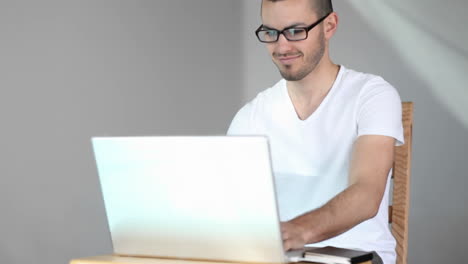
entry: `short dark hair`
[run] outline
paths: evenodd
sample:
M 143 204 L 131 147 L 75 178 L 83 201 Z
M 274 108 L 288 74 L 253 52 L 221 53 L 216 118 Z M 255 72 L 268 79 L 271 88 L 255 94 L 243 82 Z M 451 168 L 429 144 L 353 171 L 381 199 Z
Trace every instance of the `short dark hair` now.
M 333 9 L 332 0 L 310 0 L 308 1 L 312 4 L 311 5 L 316 12 L 318 16 L 318 17 L 322 17 L 333 12 Z M 267 0 L 266 1 L 275 2 L 284 1 L 288 1 L 286 0 Z
M 322 17 L 333 12 L 333 9 L 332 0 L 311 0 L 317 13 L 319 17 Z

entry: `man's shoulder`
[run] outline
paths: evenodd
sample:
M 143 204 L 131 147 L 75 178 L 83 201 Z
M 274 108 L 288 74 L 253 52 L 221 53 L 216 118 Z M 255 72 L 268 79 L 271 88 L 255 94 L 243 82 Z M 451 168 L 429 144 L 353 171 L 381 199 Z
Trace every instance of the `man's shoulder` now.
M 270 112 L 271 109 L 274 109 L 277 104 L 281 102 L 282 94 L 285 88 L 285 80 L 281 80 L 274 85 L 258 93 L 255 98 L 246 103 L 237 113 L 234 118 L 228 131 L 228 135 L 245 134 L 251 134 L 255 131 L 254 127 L 256 122 L 253 120 L 257 119 L 263 120 L 265 114 Z
M 385 92 L 398 93 L 396 89 L 388 82 L 382 77 L 378 75 L 370 73 L 362 72 L 357 71 L 352 69 L 346 69 L 345 67 L 343 74 L 341 83 L 347 93 L 352 93 L 356 94 L 359 98 L 365 95 L 380 93 Z
M 341 66 L 343 68 L 342 72 L 342 84 L 348 86 L 358 87 L 362 87 L 369 84 L 369 83 L 376 82 L 384 81 L 384 79 L 380 76 L 375 74 L 364 72 L 359 71 Z
M 378 85 L 388 86 L 392 87 L 393 86 L 382 77 L 378 75 L 370 73 L 362 72 L 351 69 L 345 68 L 344 67 L 343 80 L 344 85 L 354 86 L 359 88 L 363 88 L 371 86 L 380 86 Z
M 284 92 L 286 85 L 286 80 L 282 79 L 272 86 L 265 89 L 257 93 L 257 95 L 252 99 L 245 104 L 243 108 L 246 109 L 254 109 L 260 107 L 264 107 L 270 105 L 275 104 L 282 100 Z
M 258 93 L 256 97 L 251 101 L 254 101 L 260 103 L 270 103 L 281 98 L 281 97 L 283 93 L 284 89 L 286 89 L 286 82 L 284 79 L 280 79 L 282 80 L 277 81 L 274 85 L 265 89 Z

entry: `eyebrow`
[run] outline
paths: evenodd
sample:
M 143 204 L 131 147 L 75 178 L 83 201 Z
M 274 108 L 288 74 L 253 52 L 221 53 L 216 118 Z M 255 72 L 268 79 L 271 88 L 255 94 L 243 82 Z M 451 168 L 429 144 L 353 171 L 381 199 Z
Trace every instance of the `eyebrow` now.
M 301 26 L 308 26 L 304 23 L 295 23 L 291 25 L 284 28 L 283 29 L 283 30 L 296 27 Z M 266 25 L 262 25 L 262 28 L 274 30 L 276 30 L 281 31 L 279 30 L 274 28 Z

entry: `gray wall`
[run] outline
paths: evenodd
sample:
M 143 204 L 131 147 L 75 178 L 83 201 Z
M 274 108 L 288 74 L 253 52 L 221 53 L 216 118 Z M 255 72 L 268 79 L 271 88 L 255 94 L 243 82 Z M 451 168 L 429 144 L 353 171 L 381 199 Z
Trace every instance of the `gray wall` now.
M 156 1 L 90 0 L 71 1 L 55 0 L 34 1 L 0 0 L 0 178 L 0 263 L 66 263 L 72 258 L 111 253 L 111 244 L 89 138 L 98 135 L 111 135 L 224 134 L 241 98 L 241 44 L 239 22 L 241 15 L 241 2 L 229 0 L 160 0 Z
M 0 0 L 0 178 L 0 263 L 66 263 L 70 258 L 109 253 L 111 246 L 89 139 L 97 135 L 224 134 L 234 113 L 257 93 L 276 82 L 279 76 L 264 47 L 256 41 L 253 32 L 260 23 L 258 1 L 208 0 L 164 0 L 152 1 L 94 0 L 64 1 L 60 0 L 28 1 Z M 434 263 L 461 262 L 465 249 L 468 195 L 464 190 L 468 183 L 467 170 L 468 126 L 466 77 L 468 50 L 463 10 L 468 9 L 468 2 L 461 0 L 450 1 L 450 5 L 437 0 L 396 1 L 351 0 L 334 3 L 341 19 L 340 28 L 332 44 L 332 55 L 336 62 L 358 70 L 380 74 L 398 89 L 403 99 L 415 102 L 414 150 L 410 226 L 410 263 Z
M 414 130 L 409 241 L 409 263 L 464 263 L 468 233 L 466 226 L 468 222 L 468 194 L 465 190 L 468 185 L 468 91 L 467 87 L 468 53 L 468 34 L 466 30 L 467 19 L 464 13 L 468 8 L 468 2 L 462 0 L 446 2 L 435 0 L 395 1 L 373 0 L 333 1 L 340 18 L 339 29 L 331 44 L 331 55 L 335 62 L 357 70 L 381 75 L 398 89 L 403 100 L 415 102 Z M 273 84 L 280 78 L 265 49 L 251 33 L 260 25 L 258 1 L 244 0 L 244 16 L 243 31 L 248 33 L 244 40 L 244 65 L 246 69 L 244 83 L 244 102 L 250 100 L 255 94 Z

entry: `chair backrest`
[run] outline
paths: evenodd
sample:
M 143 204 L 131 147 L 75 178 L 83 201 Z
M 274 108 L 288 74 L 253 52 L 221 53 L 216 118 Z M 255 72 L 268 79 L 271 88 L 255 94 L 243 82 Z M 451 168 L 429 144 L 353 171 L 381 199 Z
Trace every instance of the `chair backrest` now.
M 404 136 L 405 144 L 401 146 L 395 147 L 395 153 L 392 178 L 393 182 L 393 196 L 391 204 L 389 207 L 389 221 L 394 238 L 395 237 L 397 244 L 396 250 L 397 256 L 397 264 L 407 264 L 408 238 L 408 224 L 409 208 L 410 186 L 411 162 L 412 138 L 413 114 L 413 102 L 402 102 L 402 119 L 404 131 Z

